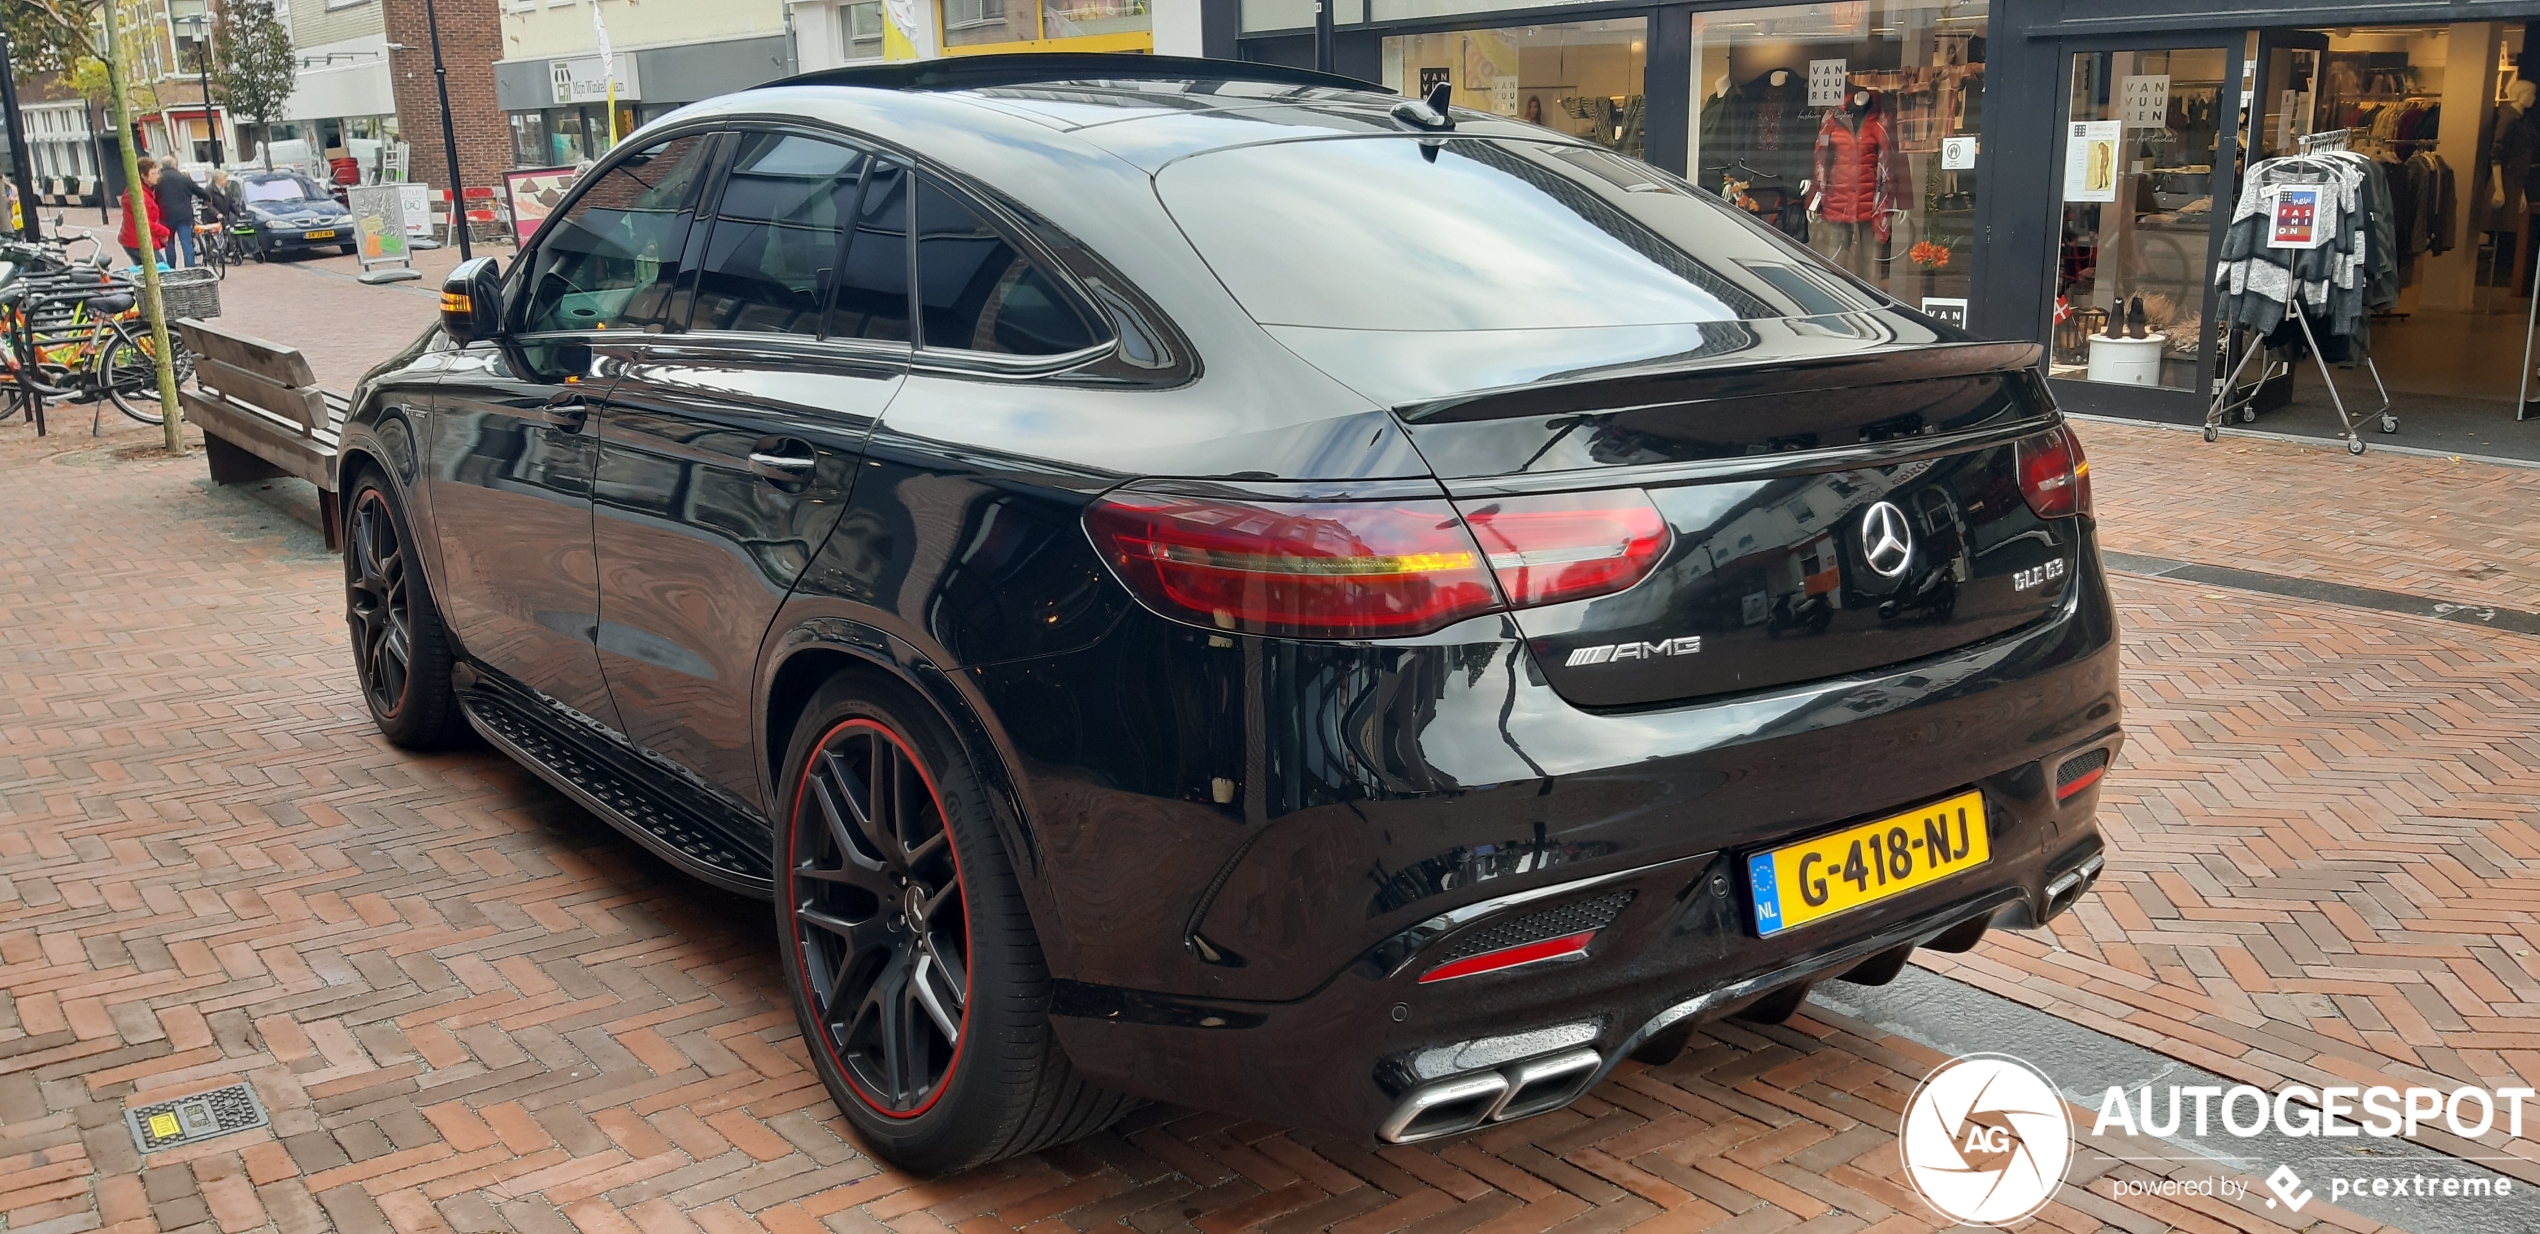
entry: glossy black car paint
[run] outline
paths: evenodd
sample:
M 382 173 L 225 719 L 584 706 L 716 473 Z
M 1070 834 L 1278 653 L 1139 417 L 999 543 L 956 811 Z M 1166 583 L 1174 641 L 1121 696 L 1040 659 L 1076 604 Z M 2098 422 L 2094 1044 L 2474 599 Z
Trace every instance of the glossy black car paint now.
M 2068 576 L 2021 621 L 1884 662 L 1751 684 L 1714 680 L 1673 699 L 1601 699 L 1545 662 L 1563 637 L 1543 612 L 1485 615 L 1420 638 L 1328 643 L 1225 634 L 1170 621 L 1136 604 L 1091 548 L 1082 510 L 1120 485 L 1229 496 L 1410 498 L 1630 484 L 1676 493 L 1724 481 L 1773 490 L 1987 449 L 2054 423 L 2028 349 L 1980 344 L 1856 287 L 1857 309 L 1812 321 L 1724 323 L 1706 355 L 1630 345 L 1586 373 L 1501 348 L 1389 368 L 1385 340 L 1284 338 L 1254 322 L 1185 242 L 1150 184 L 1171 159 L 1240 142 L 1340 135 L 1411 141 L 1386 95 L 1290 80 L 1219 80 L 1170 95 L 1019 67 L 1017 83 L 893 90 L 812 83 L 765 88 L 683 110 L 641 134 L 802 125 L 895 152 L 968 191 L 1110 314 L 1118 345 L 1054 368 L 903 349 L 729 334 L 551 336 L 456 345 L 434 332 L 364 380 L 341 463 L 388 474 L 427 546 L 426 566 L 481 690 L 534 686 L 553 721 L 764 854 L 782 757 L 803 699 L 831 673 L 871 673 L 941 711 L 982 773 L 1059 989 L 1055 1023 L 1076 1066 L 1119 1090 L 1367 1134 L 1415 1077 L 1419 1052 L 1521 1029 L 1586 1022 L 1609 1066 L 1666 1010 L 1713 991 L 1706 1018 L 1977 916 L 2025 925 L 2046 913 L 2045 884 L 2097 852 L 2094 787 L 2057 802 L 2054 770 L 2066 756 L 2119 741 L 2114 614 L 2085 518 L 2034 529 Z M 1739 858 L 1756 849 L 1973 787 L 1985 789 L 1995 823 L 1990 867 L 1766 940 L 1754 935 Z M 1635 893 L 1584 961 L 1422 986 L 1417 977 L 1448 943 L 1419 924 L 1493 898 L 1593 880 Z M 798 485 L 751 475 L 744 459 L 773 446 L 817 461 Z M 1623 444 L 1548 471 L 1525 464 L 1554 436 Z M 1723 441 L 1624 408 L 1707 404 Z M 1456 134 L 1560 142 L 1538 128 L 1466 114 Z M 727 886 L 764 890 L 762 873 L 688 867 Z M 1225 74 L 1159 59 L 1142 76 Z M 609 786 L 576 784 L 576 797 L 606 811 Z M 1779 419 L 1772 450 L 1752 449 L 1753 426 Z M 1711 525 L 1672 509 L 1680 542 Z

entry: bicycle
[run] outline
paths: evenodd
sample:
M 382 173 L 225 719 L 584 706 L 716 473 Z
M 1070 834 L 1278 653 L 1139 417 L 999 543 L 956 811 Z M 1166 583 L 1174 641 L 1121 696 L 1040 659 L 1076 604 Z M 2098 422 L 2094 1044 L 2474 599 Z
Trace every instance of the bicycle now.
M 195 223 L 197 255 L 202 265 L 213 271 L 215 279 L 225 279 L 229 267 L 234 259 L 230 251 L 229 233 L 225 224 L 217 221 Z
M 148 322 L 131 317 L 116 317 L 109 324 L 111 329 L 92 357 L 88 389 L 101 394 L 121 412 L 134 420 L 155 425 L 165 423 L 157 385 L 157 351 Z M 170 357 L 176 383 L 180 386 L 193 378 L 194 358 L 174 329 L 169 332 Z
M 56 400 L 97 404 L 111 403 L 123 414 L 141 423 L 162 424 L 165 416 L 157 399 L 157 348 L 138 306 L 139 287 L 94 267 L 72 265 L 43 246 L 11 245 L 0 257 L 44 263 L 42 269 L 13 269 L 0 284 L 0 333 L 6 337 L 5 384 L 42 430 L 42 404 Z M 195 359 L 172 334 L 170 360 L 179 383 L 191 379 Z

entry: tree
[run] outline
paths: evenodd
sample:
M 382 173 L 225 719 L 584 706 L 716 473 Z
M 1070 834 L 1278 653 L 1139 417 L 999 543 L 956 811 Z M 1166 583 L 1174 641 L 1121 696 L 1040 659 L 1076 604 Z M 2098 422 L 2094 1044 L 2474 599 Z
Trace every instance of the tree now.
M 272 0 L 228 0 L 221 7 L 214 82 L 221 102 L 236 116 L 263 127 L 282 119 L 294 85 L 299 61 L 288 31 L 277 15 Z M 270 167 L 271 150 L 269 141 L 265 145 L 267 163 Z
M 98 51 L 93 23 L 95 5 L 74 0 L 0 0 L 0 20 L 4 20 L 11 44 L 13 67 L 23 78 L 48 74 L 68 74 L 84 59 L 96 59 Z
M 65 79 L 71 87 L 93 105 L 108 106 L 112 100 L 110 75 L 104 62 L 96 58 L 83 56 L 73 66 Z M 128 83 L 132 109 L 137 113 L 155 112 L 161 108 L 154 87 L 138 83 Z

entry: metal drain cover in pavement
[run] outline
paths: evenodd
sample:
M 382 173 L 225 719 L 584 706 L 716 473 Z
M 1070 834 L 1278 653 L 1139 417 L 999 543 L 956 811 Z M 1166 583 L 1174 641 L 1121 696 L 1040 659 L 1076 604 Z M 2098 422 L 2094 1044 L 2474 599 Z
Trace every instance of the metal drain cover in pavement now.
M 127 1108 L 126 1121 L 140 1150 L 145 1154 L 270 1124 L 269 1116 L 248 1085 L 242 1083 L 178 1099 Z

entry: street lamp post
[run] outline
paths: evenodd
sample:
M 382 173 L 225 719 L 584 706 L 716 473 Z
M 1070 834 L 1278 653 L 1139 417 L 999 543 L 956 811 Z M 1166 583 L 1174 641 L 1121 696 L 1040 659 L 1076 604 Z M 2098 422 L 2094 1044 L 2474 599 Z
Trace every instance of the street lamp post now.
M 5 111 L 5 132 L 11 156 L 13 179 L 19 194 L 19 219 L 25 238 L 31 240 L 40 238 L 31 156 L 16 93 L 14 78 L 14 51 L 5 32 L 0 30 L 0 111 Z
M 210 13 L 206 11 L 191 16 L 184 20 L 199 27 L 198 62 L 205 124 L 210 145 L 211 163 L 216 168 L 223 167 L 223 151 L 220 128 L 214 111 L 209 76 L 209 69 L 212 53 Z
M 431 48 L 447 170 L 450 182 L 446 189 L 450 195 L 453 221 L 462 260 L 473 260 L 465 210 L 465 199 L 447 87 L 447 77 L 437 25 L 437 15 L 433 0 L 425 0 L 428 36 Z

